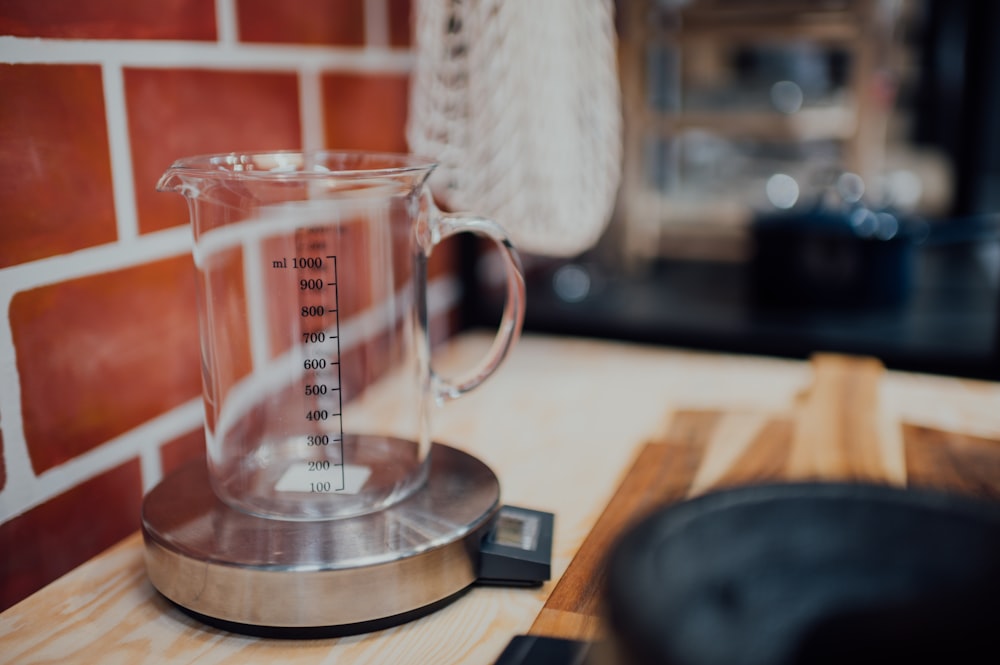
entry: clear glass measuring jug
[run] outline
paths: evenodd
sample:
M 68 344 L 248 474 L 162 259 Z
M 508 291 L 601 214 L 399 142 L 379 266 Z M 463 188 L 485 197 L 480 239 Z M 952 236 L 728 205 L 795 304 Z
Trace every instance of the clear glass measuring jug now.
M 489 377 L 519 337 L 524 311 L 524 281 L 518 257 L 503 229 L 491 220 L 476 216 L 444 214 L 437 210 L 425 182 L 435 164 L 407 155 L 322 152 L 200 155 L 175 162 L 162 177 L 157 190 L 177 192 L 187 197 L 194 234 L 209 475 L 214 492 L 230 506 L 261 516 L 298 520 L 348 517 L 382 509 L 407 497 L 426 481 L 431 447 L 430 416 L 435 404 L 457 398 Z M 437 375 L 431 367 L 428 323 L 427 260 L 441 239 L 466 231 L 487 237 L 498 245 L 507 271 L 507 298 L 497 336 L 487 356 L 467 374 L 450 380 Z

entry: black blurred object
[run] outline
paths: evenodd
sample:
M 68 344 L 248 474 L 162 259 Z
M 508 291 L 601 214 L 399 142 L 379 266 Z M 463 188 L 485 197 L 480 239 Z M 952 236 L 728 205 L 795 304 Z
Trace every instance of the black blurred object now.
M 751 265 L 751 294 L 755 303 L 762 306 L 805 308 L 896 306 L 904 302 L 911 291 L 916 247 L 926 237 L 926 225 L 900 218 L 891 212 L 858 207 L 850 210 L 832 210 L 816 209 L 804 212 L 785 212 L 759 216 L 752 226 L 754 255 Z
M 587 662 L 588 654 L 590 650 L 590 643 L 580 641 L 531 635 L 516 635 L 508 644 L 494 665 L 582 665 Z
M 712 493 L 660 510 L 628 530 L 613 550 L 609 564 L 606 599 L 611 630 L 620 662 L 683 665 L 771 665 L 829 663 L 949 662 L 962 663 L 998 662 L 996 632 L 1000 622 L 1000 504 L 951 495 L 871 485 L 806 483 L 748 487 Z
M 906 303 L 914 287 L 918 251 L 924 246 L 965 245 L 995 241 L 1000 235 L 997 215 L 985 215 L 930 223 L 922 219 L 904 216 L 890 209 L 879 210 L 857 205 L 841 209 L 818 208 L 802 211 L 789 211 L 757 216 L 752 226 L 753 258 L 750 265 L 751 296 L 755 305 L 776 308 L 817 309 L 898 307 Z

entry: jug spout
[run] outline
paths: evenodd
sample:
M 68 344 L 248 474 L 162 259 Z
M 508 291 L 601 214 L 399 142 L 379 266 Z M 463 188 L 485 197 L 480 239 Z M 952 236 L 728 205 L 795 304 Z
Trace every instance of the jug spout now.
M 197 184 L 193 182 L 190 176 L 185 174 L 183 170 L 172 166 L 161 176 L 156 185 L 156 190 L 160 192 L 174 192 L 192 198 L 196 197 L 199 190 Z

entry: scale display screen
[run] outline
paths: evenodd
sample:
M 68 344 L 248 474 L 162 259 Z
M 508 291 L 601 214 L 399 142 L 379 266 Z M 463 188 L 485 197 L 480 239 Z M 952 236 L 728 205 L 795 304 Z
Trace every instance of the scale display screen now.
M 502 545 L 527 550 L 533 550 L 537 549 L 539 529 L 539 517 L 524 513 L 502 512 L 498 518 L 493 534 L 493 542 Z

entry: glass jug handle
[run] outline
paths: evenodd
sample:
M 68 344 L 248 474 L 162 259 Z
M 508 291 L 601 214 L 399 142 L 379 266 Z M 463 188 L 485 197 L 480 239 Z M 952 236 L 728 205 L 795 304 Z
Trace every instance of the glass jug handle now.
M 436 211 L 431 217 L 431 245 L 428 252 L 442 240 L 457 233 L 468 232 L 488 238 L 496 244 L 504 266 L 507 286 L 505 303 L 498 330 L 491 347 L 479 364 L 466 374 L 452 378 L 441 377 L 431 368 L 432 390 L 436 401 L 441 404 L 457 398 L 478 386 L 496 370 L 519 338 L 524 320 L 526 291 L 522 265 L 520 259 L 507 234 L 499 224 L 488 218 L 462 214 L 447 214 Z

